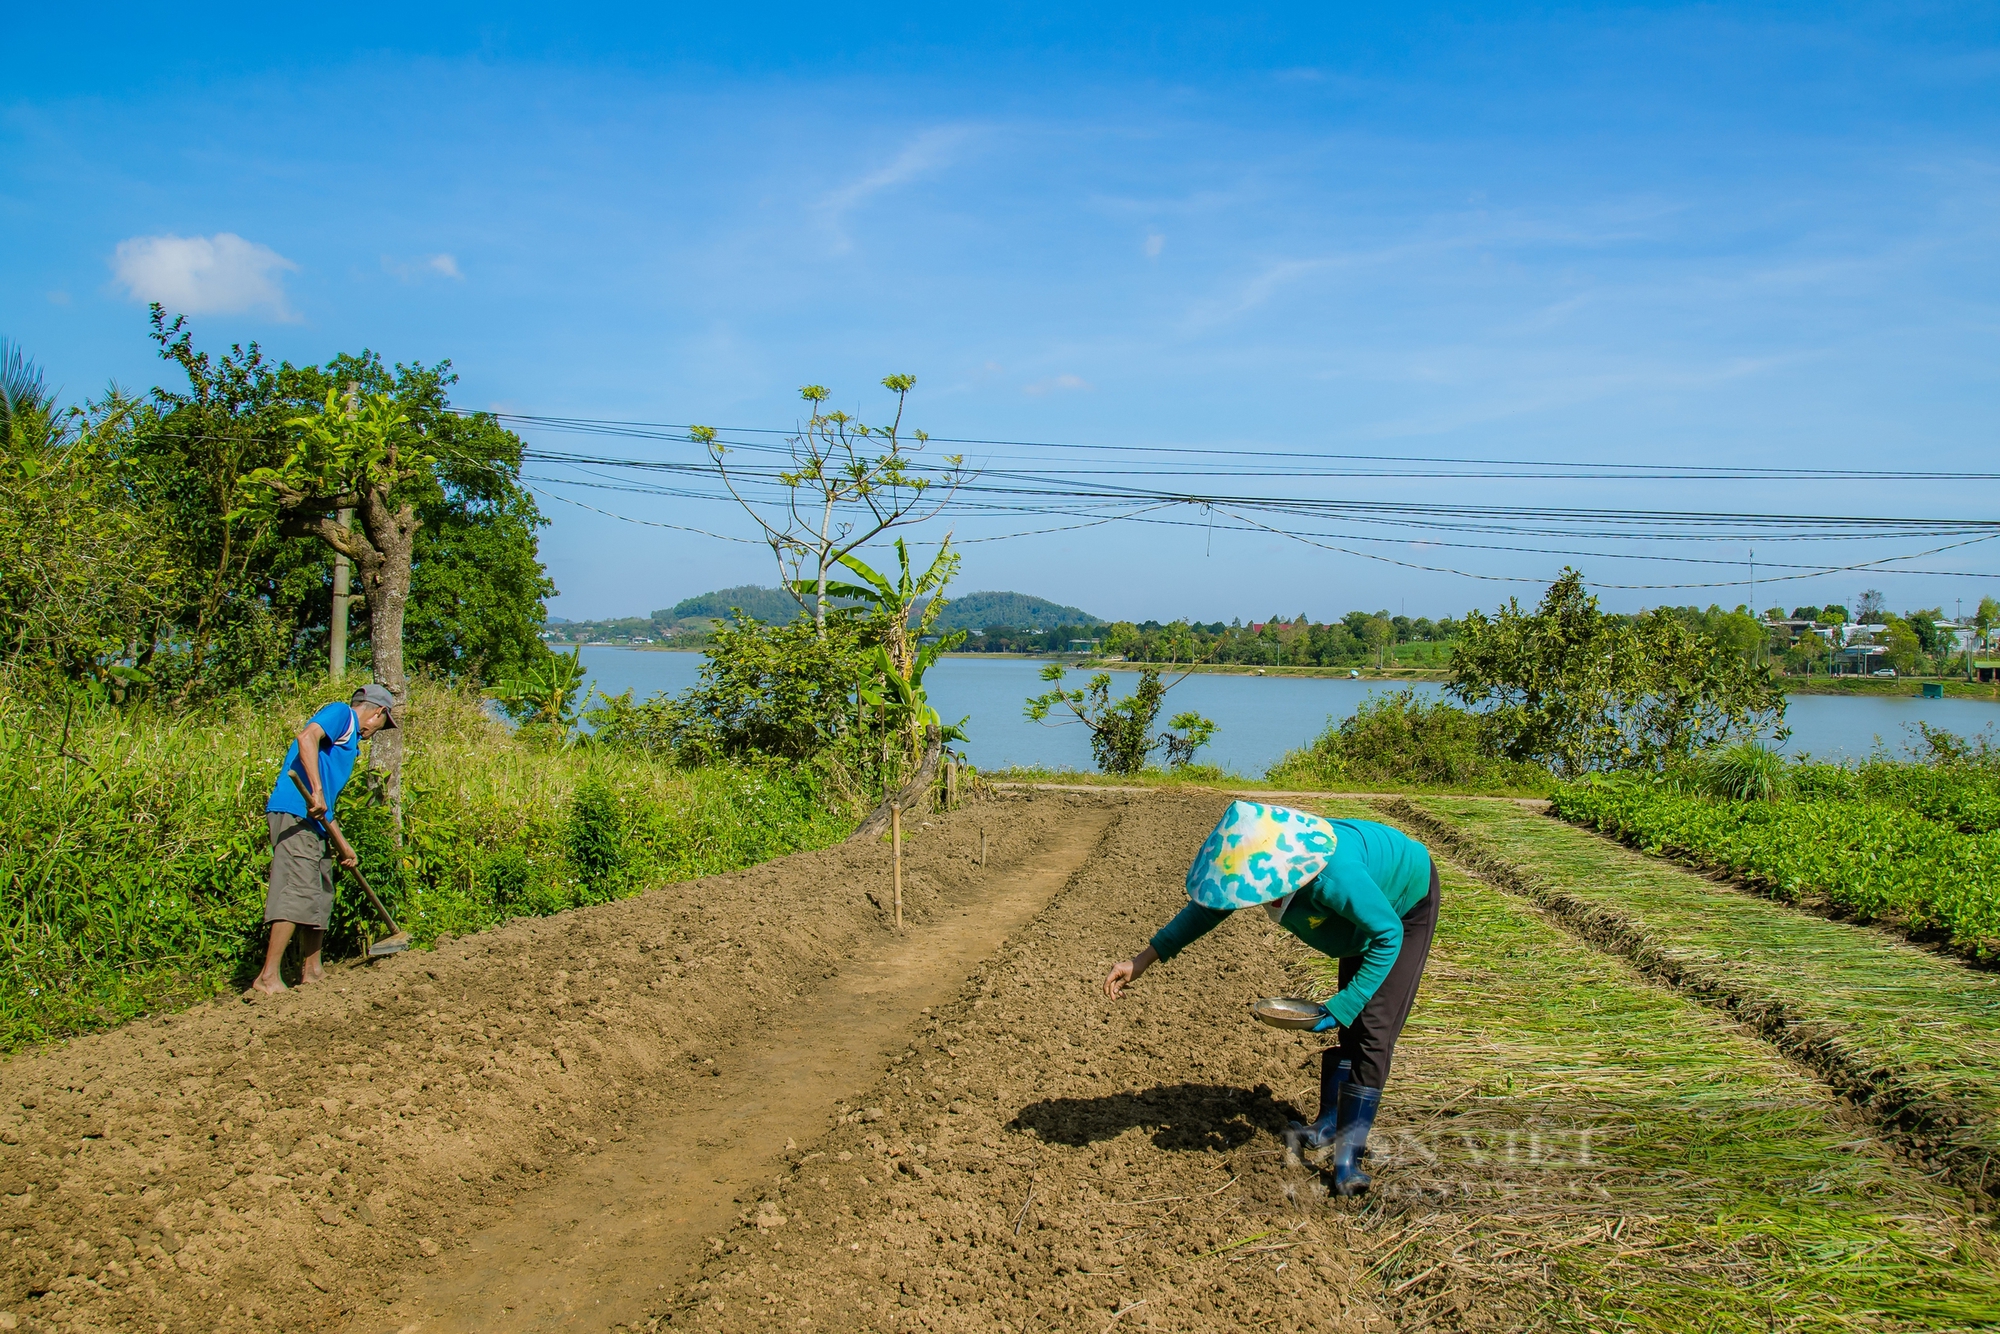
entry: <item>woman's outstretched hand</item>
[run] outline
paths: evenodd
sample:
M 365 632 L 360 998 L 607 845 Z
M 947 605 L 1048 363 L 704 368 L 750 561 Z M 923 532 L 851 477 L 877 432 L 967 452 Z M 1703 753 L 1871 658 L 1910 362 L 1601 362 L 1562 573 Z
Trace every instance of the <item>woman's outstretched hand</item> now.
M 1150 945 L 1130 959 L 1121 961 L 1113 967 L 1104 982 L 1104 992 L 1109 997 L 1116 999 L 1127 984 L 1135 980 L 1159 958 Z

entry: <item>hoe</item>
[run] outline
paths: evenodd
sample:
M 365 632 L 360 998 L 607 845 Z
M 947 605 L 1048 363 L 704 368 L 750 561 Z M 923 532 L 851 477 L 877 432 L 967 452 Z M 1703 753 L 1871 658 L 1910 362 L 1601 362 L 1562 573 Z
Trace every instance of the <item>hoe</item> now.
M 371 886 L 358 865 L 346 869 L 360 885 L 382 922 L 386 924 L 391 934 L 375 941 L 367 948 L 367 957 L 372 958 L 384 957 L 409 949 L 412 943 L 408 934 L 399 927 Z M 296 770 L 288 770 L 289 775 L 310 808 L 310 793 L 305 783 Z M 329 811 L 321 820 L 330 832 L 339 828 Z

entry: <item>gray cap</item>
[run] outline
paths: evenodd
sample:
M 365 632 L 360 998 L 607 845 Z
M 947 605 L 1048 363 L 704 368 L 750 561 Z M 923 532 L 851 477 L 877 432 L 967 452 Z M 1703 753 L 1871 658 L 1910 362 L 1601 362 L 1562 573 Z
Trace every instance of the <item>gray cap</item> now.
M 397 724 L 394 714 L 395 701 L 393 696 L 387 688 L 379 684 L 368 684 L 357 689 L 353 694 L 350 701 L 351 706 L 372 705 L 383 709 L 388 715 L 383 726 L 393 729 Z

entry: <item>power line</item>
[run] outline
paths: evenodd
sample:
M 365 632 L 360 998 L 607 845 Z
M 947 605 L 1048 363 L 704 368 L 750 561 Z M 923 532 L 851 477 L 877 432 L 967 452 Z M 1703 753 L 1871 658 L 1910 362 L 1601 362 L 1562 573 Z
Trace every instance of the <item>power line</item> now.
M 1535 469 L 1519 474 L 1474 473 L 1429 475 L 1477 480 L 1663 480 L 2000 481 L 2000 472 L 1891 469 L 1843 469 L 1779 466 L 1671 465 L 1453 456 L 1379 454 L 1302 449 L 1230 448 L 1148 444 L 1120 444 L 928 436 L 927 444 L 1129 455 L 1138 454 L 1233 460 L 1276 459 L 1295 465 L 1302 460 L 1396 465 L 1429 464 L 1463 467 Z M 559 432 L 694 443 L 690 425 L 503 413 L 484 413 L 498 420 Z M 747 450 L 781 452 L 781 446 L 730 437 L 758 436 L 789 437 L 798 434 L 797 428 L 715 427 L 720 442 Z M 1408 473 L 1388 471 L 1360 473 L 1334 472 L 1327 476 L 1400 478 Z M 1298 475 L 1290 470 L 1268 475 Z M 1577 471 L 1551 474 L 1555 468 Z

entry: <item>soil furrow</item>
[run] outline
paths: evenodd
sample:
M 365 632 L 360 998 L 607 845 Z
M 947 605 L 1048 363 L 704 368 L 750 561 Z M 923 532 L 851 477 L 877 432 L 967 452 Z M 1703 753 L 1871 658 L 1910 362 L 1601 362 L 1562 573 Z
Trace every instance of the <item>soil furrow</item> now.
M 820 1134 L 842 1098 L 860 1093 L 873 1081 L 877 1062 L 901 1050 L 928 1008 L 948 1000 L 985 957 L 1044 908 L 1095 847 L 1117 812 L 1083 809 L 979 897 L 843 963 L 839 977 L 810 1000 L 796 1002 L 700 1094 L 627 1131 L 626 1138 L 595 1157 L 586 1173 L 520 1200 L 511 1216 L 470 1239 L 446 1272 L 408 1286 L 385 1320 L 371 1315 L 369 1325 L 432 1331 L 602 1329 L 643 1313 L 640 1305 L 700 1263 L 703 1237 L 731 1226 L 735 1197 L 782 1164 L 788 1142 Z
M 82 1327 L 179 1331 L 320 1329 L 349 1314 L 383 1316 L 404 1278 L 451 1265 L 455 1252 L 546 1187 L 586 1175 L 601 1154 L 673 1108 L 712 1104 L 715 1081 L 763 1045 L 770 1018 L 811 1003 L 856 958 L 878 954 L 892 940 L 887 847 L 839 847 L 804 853 L 730 875 L 668 886 L 611 904 L 530 920 L 331 976 L 327 982 L 263 1002 L 227 999 L 15 1057 L 0 1068 L 0 1311 L 27 1329 Z M 981 804 L 909 829 L 905 907 L 914 935 L 986 895 L 1080 817 L 1094 819 L 1124 799 L 1051 796 Z M 988 831 L 988 867 L 978 867 L 981 827 Z

